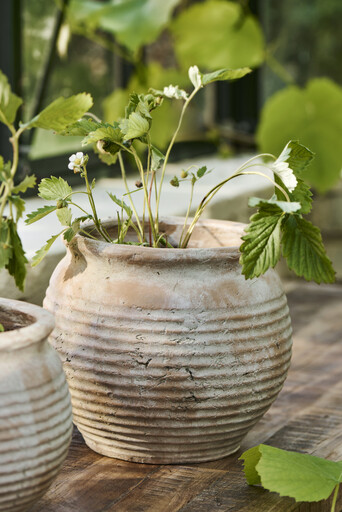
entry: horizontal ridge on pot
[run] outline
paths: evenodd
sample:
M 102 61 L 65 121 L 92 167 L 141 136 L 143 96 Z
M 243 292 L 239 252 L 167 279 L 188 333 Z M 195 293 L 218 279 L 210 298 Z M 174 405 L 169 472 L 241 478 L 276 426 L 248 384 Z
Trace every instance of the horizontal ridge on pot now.
M 56 327 L 50 339 L 61 355 L 71 391 L 75 422 L 90 447 L 102 454 L 139 462 L 162 463 L 197 462 L 219 458 L 236 451 L 242 438 L 267 410 L 281 389 L 290 363 L 291 351 L 291 327 L 286 299 L 279 279 L 273 270 L 256 280 L 245 281 L 240 269 L 238 246 L 244 225 L 220 221 L 200 221 L 194 232 L 193 246 L 188 249 L 153 249 L 144 247 L 111 245 L 77 236 L 69 246 L 67 255 L 53 273 L 44 303 L 45 307 L 56 314 Z M 182 219 L 172 219 L 164 228 L 174 235 L 182 226 Z

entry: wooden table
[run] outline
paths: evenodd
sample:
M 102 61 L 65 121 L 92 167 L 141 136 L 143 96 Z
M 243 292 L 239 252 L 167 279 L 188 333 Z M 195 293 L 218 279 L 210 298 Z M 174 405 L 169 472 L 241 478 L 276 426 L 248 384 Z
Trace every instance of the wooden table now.
M 75 431 L 69 454 L 61 472 L 45 497 L 37 503 L 31 512 L 229 512 L 330 511 L 329 501 L 312 504 L 296 504 L 294 500 L 280 497 L 276 494 L 246 484 L 239 456 L 245 450 L 260 443 L 265 443 L 281 448 L 312 454 L 334 460 L 342 460 L 342 286 L 320 286 L 299 282 L 287 285 L 289 302 L 294 330 L 294 344 L 292 364 L 285 386 L 270 410 L 244 440 L 240 453 L 215 462 L 174 466 L 147 465 L 125 462 L 100 456 L 86 447 L 79 433 Z M 342 511 L 342 491 L 340 493 L 336 512 Z

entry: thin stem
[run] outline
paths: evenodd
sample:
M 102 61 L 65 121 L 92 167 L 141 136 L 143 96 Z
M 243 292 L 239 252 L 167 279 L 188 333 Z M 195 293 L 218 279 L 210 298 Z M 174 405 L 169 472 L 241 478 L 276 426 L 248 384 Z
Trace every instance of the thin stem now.
M 145 180 L 144 171 L 141 161 L 136 152 L 134 148 L 133 147 L 132 152 L 132 153 L 135 159 L 136 164 L 139 170 L 140 175 L 143 185 L 145 201 L 149 217 L 150 224 L 151 224 L 152 233 L 154 241 L 157 239 L 156 234 L 152 212 L 149 204 L 148 197 L 147 185 Z
M 131 193 L 128 186 L 125 168 L 123 159 L 120 151 L 118 154 L 118 156 L 121 172 L 127 194 L 129 198 L 130 204 L 136 219 L 137 224 L 139 228 L 139 239 L 140 243 L 143 243 L 144 239 L 144 232 L 141 225 L 135 206 L 132 198 L 131 197 Z
M 88 216 L 89 215 L 88 212 L 81 207 L 75 203 L 71 201 L 70 200 L 69 204 L 74 206 L 78 208 L 82 211 Z
M 291 202 L 290 198 L 284 188 L 279 185 L 271 178 L 267 175 L 260 172 L 254 171 L 243 171 L 238 174 L 243 175 L 259 175 L 267 179 L 277 188 L 283 193 L 287 201 L 287 202 Z
M 87 116 L 95 120 L 96 122 L 101 123 L 102 121 L 101 119 L 94 114 L 90 112 L 85 112 L 87 113 L 83 114 L 83 118 L 85 116 Z
M 162 189 L 165 173 L 167 163 L 173 146 L 180 130 L 185 112 L 190 102 L 198 91 L 199 91 L 200 87 L 196 87 L 190 95 L 186 100 L 183 106 L 177 127 L 170 142 L 165 155 L 165 159 L 163 164 L 160 182 L 157 196 L 156 205 L 155 222 L 155 226 L 157 233 L 159 230 L 159 207 Z
M 338 494 L 339 490 L 339 485 L 341 484 L 337 484 L 335 488 L 332 502 L 331 511 L 331 512 L 335 512 L 335 509 L 337 501 Z
M 89 184 L 86 167 L 84 164 L 83 169 L 83 173 L 86 185 L 88 196 L 89 202 L 93 213 L 93 217 L 96 228 L 105 241 L 112 243 L 112 240 L 104 230 L 98 218 L 94 200 L 93 197 L 91 188 Z
M 188 208 L 186 214 L 184 223 L 180 239 L 179 245 L 181 248 L 182 244 L 182 241 L 186 228 L 187 223 L 191 208 L 193 197 L 195 182 L 196 181 L 191 180 L 191 187 L 190 198 Z

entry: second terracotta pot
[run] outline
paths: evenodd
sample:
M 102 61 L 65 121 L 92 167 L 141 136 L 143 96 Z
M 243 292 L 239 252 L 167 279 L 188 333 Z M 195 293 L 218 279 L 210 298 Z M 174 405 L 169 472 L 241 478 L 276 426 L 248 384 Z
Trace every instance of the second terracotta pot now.
M 107 244 L 77 235 L 69 246 L 67 255 L 52 275 L 44 306 L 55 314 L 56 325 L 51 340 L 62 357 L 72 397 L 74 420 L 89 447 L 102 454 L 126 460 L 153 463 L 197 462 L 221 458 L 237 450 L 243 437 L 270 407 L 283 385 L 290 362 L 291 350 L 291 327 L 286 299 L 277 273 L 270 271 L 260 278 L 248 281 L 241 274 L 238 249 L 244 225 L 222 221 L 201 221 L 196 227 L 189 249 L 154 249 L 146 247 Z M 164 223 L 161 229 L 176 239 L 182 228 L 182 219 L 173 218 Z

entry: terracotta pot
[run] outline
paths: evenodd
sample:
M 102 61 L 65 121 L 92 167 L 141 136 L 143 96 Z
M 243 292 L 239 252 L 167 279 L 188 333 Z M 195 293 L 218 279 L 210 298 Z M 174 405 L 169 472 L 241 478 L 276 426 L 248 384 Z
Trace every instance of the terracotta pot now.
M 62 357 L 72 397 L 74 420 L 89 447 L 101 454 L 126 460 L 149 463 L 170 463 L 195 462 L 218 459 L 237 450 L 241 440 L 268 409 L 281 389 L 290 363 L 291 349 L 291 327 L 286 299 L 279 278 L 273 270 L 261 278 L 248 281 L 241 275 L 238 249 L 244 225 L 223 221 L 202 221 L 197 225 L 189 249 L 157 249 L 128 245 L 114 245 L 77 235 L 69 246 L 67 254 L 57 267 L 51 279 L 44 306 L 55 314 L 56 324 L 51 340 Z M 172 218 L 161 226 L 162 231 L 177 239 L 182 225 L 182 219 Z
M 0 512 L 18 512 L 28 510 L 45 492 L 57 474 L 66 456 L 71 439 L 72 421 L 70 396 L 59 356 L 46 340 L 55 325 L 52 315 L 38 306 L 8 299 L 0 299 L 0 321 L 7 331 L 0 333 Z

